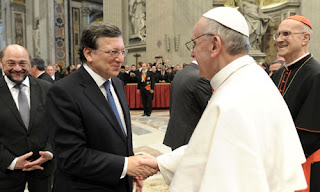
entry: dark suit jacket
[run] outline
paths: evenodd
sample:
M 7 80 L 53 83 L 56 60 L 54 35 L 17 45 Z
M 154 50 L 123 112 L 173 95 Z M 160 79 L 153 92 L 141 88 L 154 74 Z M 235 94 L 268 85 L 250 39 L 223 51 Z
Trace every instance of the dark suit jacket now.
M 153 73 L 155 72 L 152 72 L 153 75 L 155 80 L 155 83 L 159 83 L 160 74 L 157 72 Z
M 210 83 L 209 81 L 199 76 L 199 70 L 197 64 L 191 63 L 186 67 L 178 73 L 175 76 L 171 84 L 170 95 L 170 117 L 167 129 L 164 140 L 164 144 L 171 147 L 173 149 L 177 148 L 188 143 L 193 132 L 210 98 L 212 93 Z
M 169 76 L 167 72 L 165 70 L 164 75 L 160 74 L 163 72 L 161 71 L 160 70 L 159 76 L 159 80 L 165 80 L 166 82 L 170 82 Z
M 112 83 L 122 106 L 124 116 L 127 129 L 127 137 L 124 136 L 113 112 L 106 99 L 94 80 L 83 67 L 72 73 L 68 76 L 56 82 L 48 94 L 47 105 L 49 113 L 50 111 L 49 121 L 54 131 L 53 138 L 57 161 L 57 169 L 54 187 L 54 192 L 71 192 L 75 191 L 102 192 L 132 192 L 132 179 L 127 176 L 123 179 L 120 179 L 126 157 L 133 155 L 130 112 L 126 98 L 123 84 L 120 79 L 116 77 L 112 78 Z
M 51 84 L 45 81 L 29 77 L 30 81 L 30 121 L 28 131 L 25 126 L 9 89 L 5 81 L 4 77 L 0 77 L 0 126 L 0 168 L 1 174 L 10 174 L 11 171 L 7 169 L 7 168 L 15 158 L 31 151 L 34 151 L 34 159 L 39 157 L 38 151 L 52 151 L 48 138 L 48 128 L 46 119 L 45 102 L 48 89 L 51 87 Z M 50 161 L 44 164 L 44 171 L 34 171 L 48 176 L 52 173 L 52 162 Z
M 39 77 L 38 75 L 38 79 L 46 80 L 47 81 L 51 83 L 54 83 L 54 80 L 50 77 L 51 76 L 46 73 L 41 74 Z
M 137 83 L 138 81 L 138 76 L 140 72 L 138 71 L 140 70 L 135 70 L 137 71 L 130 71 L 129 74 L 129 82 L 127 83 Z M 136 75 L 134 76 L 130 76 L 131 73 L 134 73 Z

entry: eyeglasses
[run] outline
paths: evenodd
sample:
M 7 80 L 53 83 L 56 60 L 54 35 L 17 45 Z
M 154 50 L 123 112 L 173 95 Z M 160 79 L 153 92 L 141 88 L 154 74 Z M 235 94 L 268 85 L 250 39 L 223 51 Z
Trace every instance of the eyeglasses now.
M 296 33 L 288 31 L 282 31 L 284 32 L 279 32 L 273 35 L 273 39 L 275 40 L 281 36 L 282 34 L 282 38 L 286 39 L 287 38 L 292 34 L 303 34 L 307 32 L 294 32 Z
M 25 68 L 28 64 L 29 66 L 29 63 L 25 61 L 24 61 L 17 63 L 13 61 L 8 61 L 4 63 L 6 65 L 11 68 L 15 67 L 17 64 L 22 68 Z
M 105 51 L 100 49 L 96 49 L 102 51 L 103 52 L 111 55 L 112 57 L 117 58 L 120 54 L 121 53 L 124 58 L 127 54 L 128 52 L 129 51 L 125 49 L 121 50 L 115 50 Z
M 188 50 L 192 52 L 195 46 L 195 40 L 203 36 L 207 35 L 212 36 L 216 36 L 213 34 L 203 34 L 199 36 L 194 39 L 193 39 L 190 41 L 186 43 L 185 44 Z

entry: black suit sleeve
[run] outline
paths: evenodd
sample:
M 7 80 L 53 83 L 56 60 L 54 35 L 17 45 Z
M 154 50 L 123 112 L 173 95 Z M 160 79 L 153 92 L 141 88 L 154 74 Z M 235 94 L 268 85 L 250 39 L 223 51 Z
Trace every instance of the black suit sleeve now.
M 201 78 L 196 82 L 195 87 L 195 96 L 196 100 L 198 103 L 202 112 L 203 112 L 206 107 L 209 100 L 212 94 L 212 91 L 211 86 L 209 81 L 204 78 Z
M 16 157 L 13 154 L 8 151 L 2 143 L 0 143 L 0 169 L 2 172 L 6 171 L 8 167 L 14 159 Z
M 56 158 L 58 161 L 58 168 L 68 175 L 81 178 L 85 178 L 92 181 L 102 183 L 109 185 L 116 185 L 119 183 L 121 174 L 123 169 L 125 157 L 101 151 L 97 149 L 97 144 L 88 142 L 87 136 L 92 129 L 85 129 L 85 127 L 94 128 L 95 125 L 91 124 L 85 120 L 86 117 L 82 114 L 84 109 L 80 109 L 78 102 L 64 89 L 54 85 L 49 91 L 47 99 L 47 106 L 50 113 L 50 121 L 55 127 L 53 136 L 55 148 Z M 110 139 L 107 134 L 106 138 Z

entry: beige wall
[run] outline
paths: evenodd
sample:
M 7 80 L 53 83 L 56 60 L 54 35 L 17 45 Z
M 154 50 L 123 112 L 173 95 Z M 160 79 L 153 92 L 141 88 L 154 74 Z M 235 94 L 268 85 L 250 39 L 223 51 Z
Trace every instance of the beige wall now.
M 320 20 L 318 12 L 320 8 L 320 1 L 318 0 L 302 0 L 301 7 L 301 15 L 303 15 L 310 20 L 311 23 L 313 27 L 313 36 L 311 40 L 310 48 L 309 50 L 318 61 L 320 61 L 320 48 L 319 50 L 320 44 L 319 38 L 320 36 Z

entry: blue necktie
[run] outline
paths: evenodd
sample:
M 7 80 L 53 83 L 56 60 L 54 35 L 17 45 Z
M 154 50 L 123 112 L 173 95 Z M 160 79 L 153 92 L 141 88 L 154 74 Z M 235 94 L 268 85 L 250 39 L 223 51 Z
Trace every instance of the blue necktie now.
M 117 119 L 119 124 L 120 124 L 121 129 L 124 135 L 125 137 L 126 135 L 126 134 L 123 127 L 118 111 L 116 107 L 116 105 L 114 99 L 110 90 L 110 82 L 108 79 L 104 84 L 107 94 L 107 96 L 108 102 L 114 113 Z

